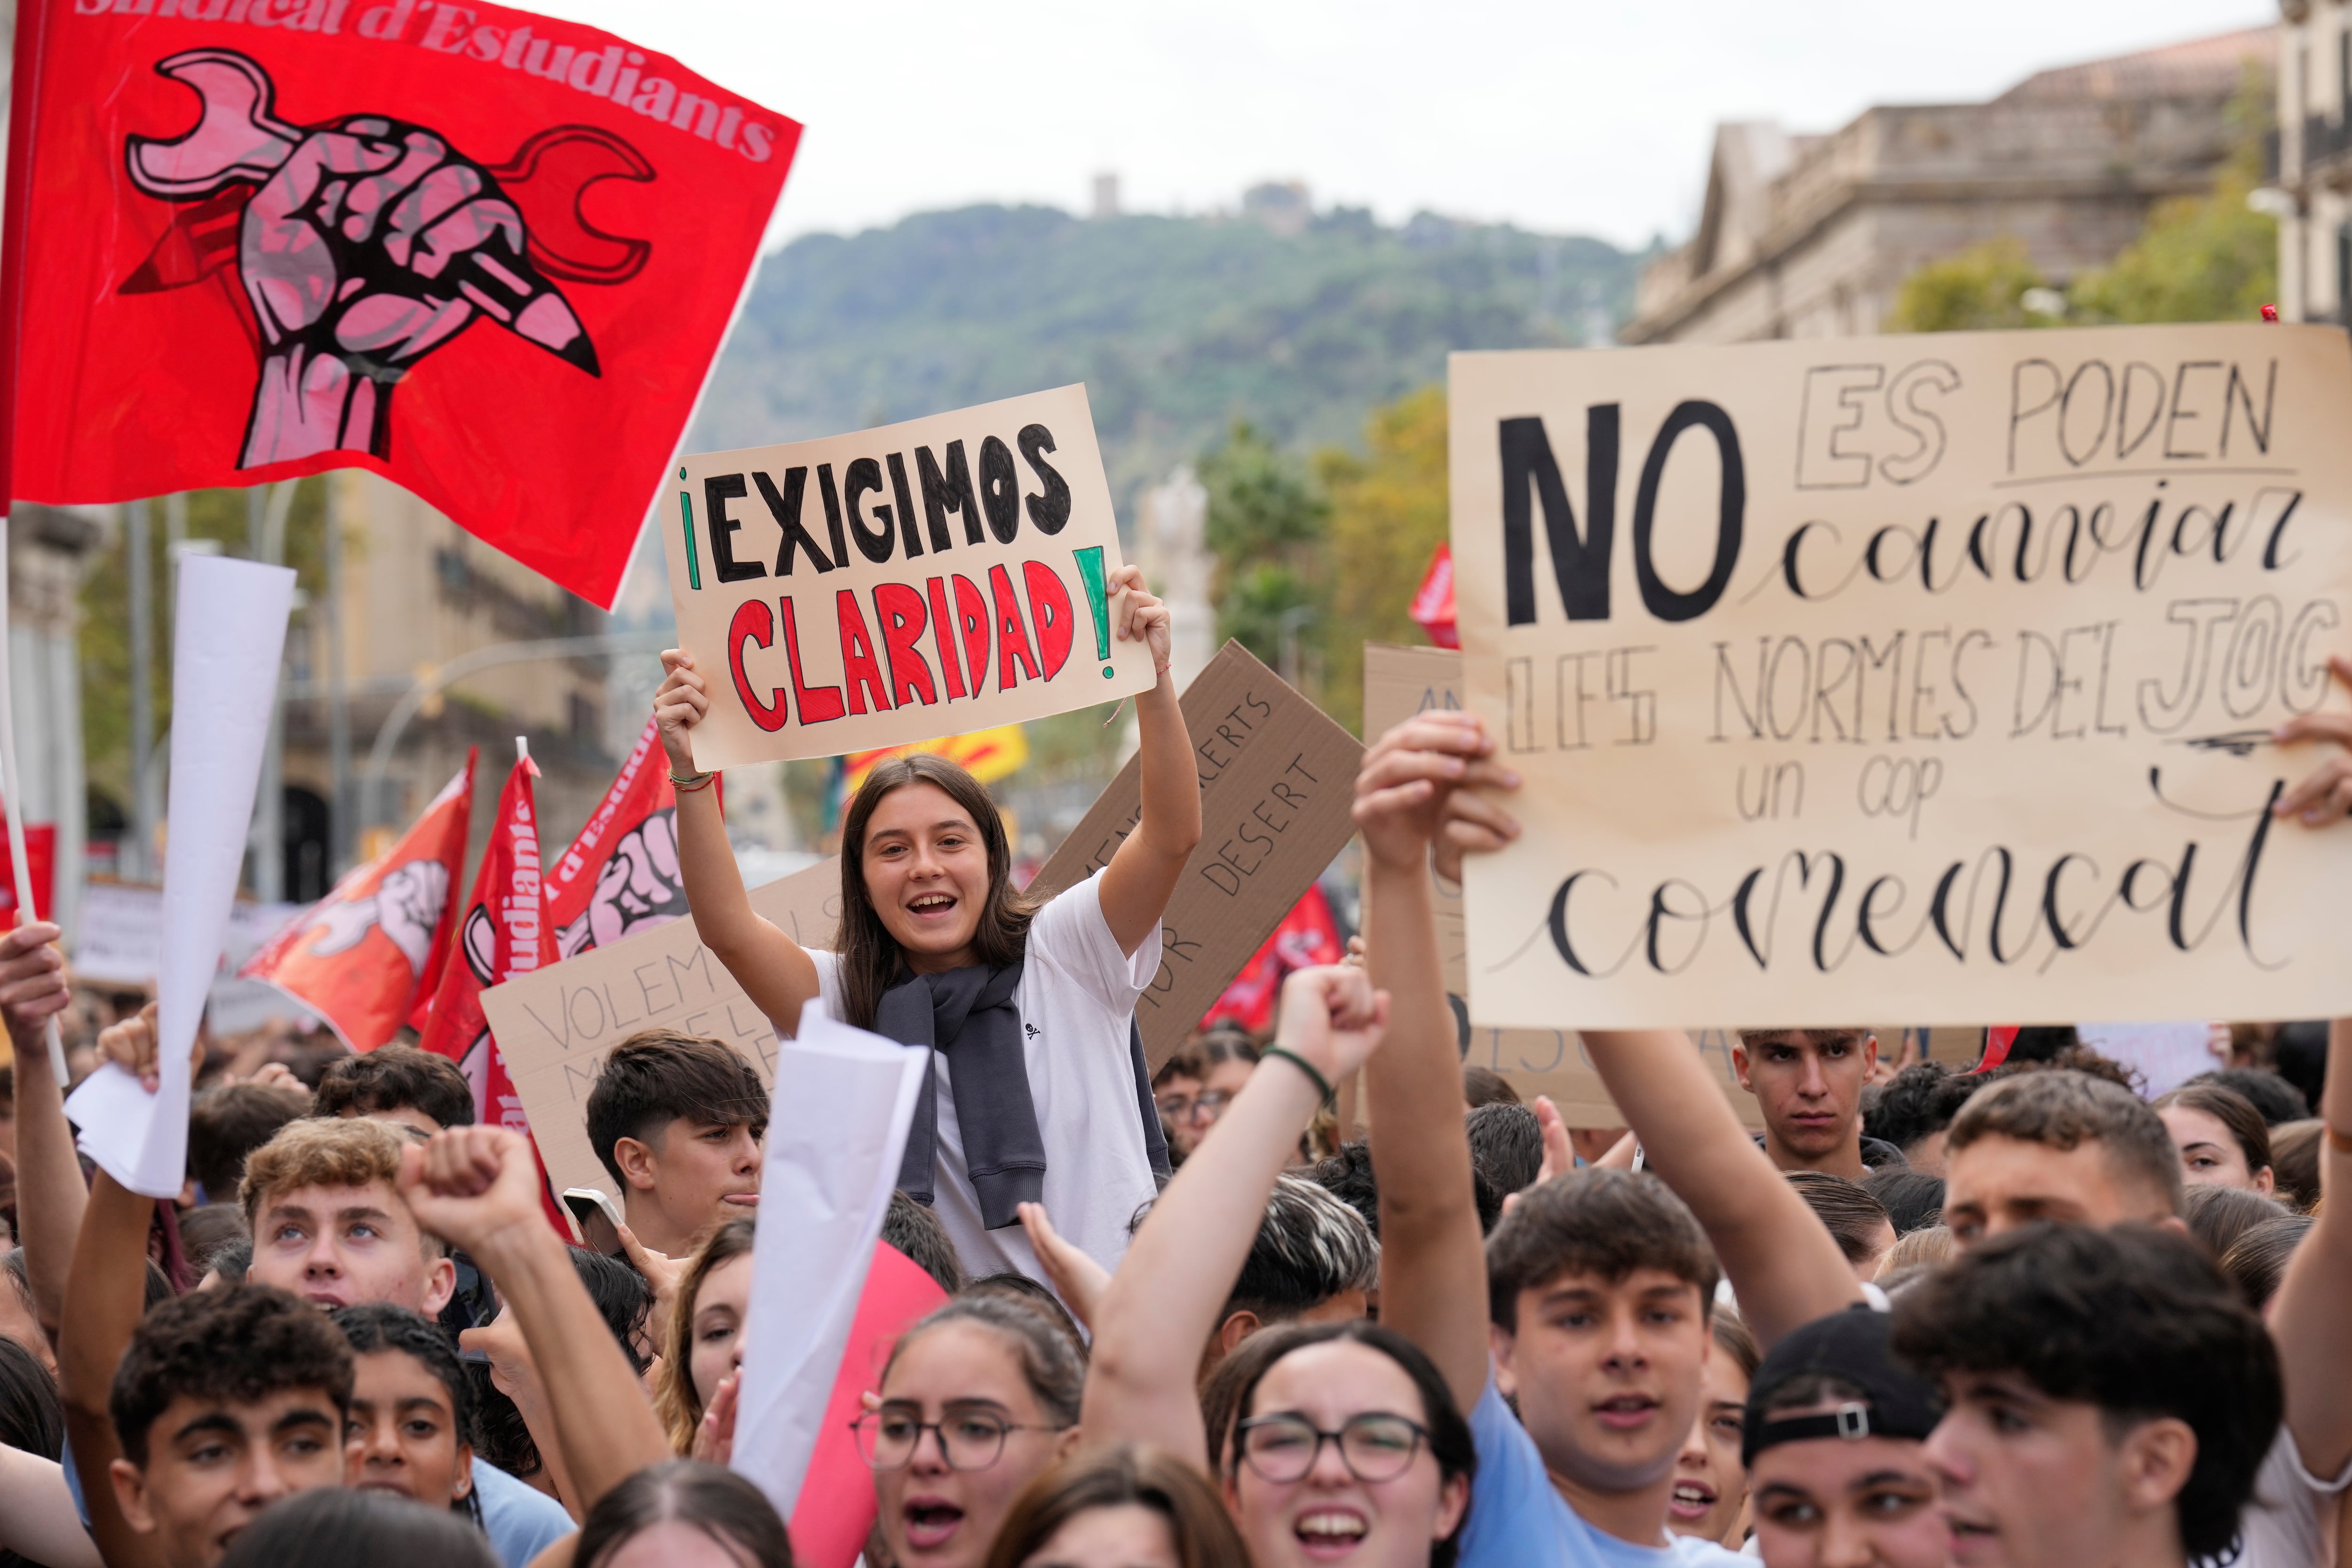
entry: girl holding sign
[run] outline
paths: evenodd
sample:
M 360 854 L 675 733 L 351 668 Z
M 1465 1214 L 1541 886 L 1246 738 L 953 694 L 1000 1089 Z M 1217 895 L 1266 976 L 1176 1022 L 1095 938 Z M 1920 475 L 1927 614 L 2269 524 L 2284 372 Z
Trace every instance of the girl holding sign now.
M 888 760 L 874 767 L 845 812 L 842 831 L 843 912 L 836 952 L 805 948 L 751 910 L 709 779 L 692 763 L 691 731 L 709 710 L 707 686 L 690 654 L 667 650 L 655 711 L 677 791 L 677 838 L 683 880 L 699 936 L 783 1037 L 795 1036 L 803 1006 L 816 1001 L 835 1018 L 937 1053 L 908 1139 L 898 1185 L 937 1211 L 971 1276 L 1010 1269 L 1044 1278 L 1016 1217 L 1021 1202 L 1044 1201 L 1067 1238 L 1109 1268 L 1125 1251 L 1129 1218 L 1155 1194 L 1154 1164 L 1164 1163 L 1132 1013 L 1160 965 L 1160 917 L 1202 831 L 1198 776 L 1170 670 L 1170 612 L 1129 565 L 1111 575 L 1113 635 L 1148 644 L 1160 679 L 1138 701 L 1141 770 L 1140 816 L 1103 870 L 1039 904 L 1009 884 L 1011 851 L 1000 816 L 984 787 L 959 764 L 927 753 Z

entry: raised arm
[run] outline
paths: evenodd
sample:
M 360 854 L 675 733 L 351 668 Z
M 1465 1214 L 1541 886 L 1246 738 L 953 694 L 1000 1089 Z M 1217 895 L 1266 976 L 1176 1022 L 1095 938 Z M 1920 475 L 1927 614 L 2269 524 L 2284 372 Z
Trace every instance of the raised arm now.
M 18 1230 L 37 1314 L 54 1345 L 62 1318 L 67 1273 L 82 1220 L 87 1194 L 63 1106 L 64 1086 L 57 1082 L 46 1041 L 47 1020 L 71 1005 L 62 957 L 55 944 L 60 933 L 58 925 L 37 921 L 20 927 L 0 939 L 0 1013 L 4 1013 L 15 1057 Z
M 793 1036 L 804 1004 L 818 994 L 819 980 L 814 963 L 796 941 L 752 910 L 730 842 L 714 784 L 677 789 L 677 838 L 683 883 L 699 939 L 730 972 L 781 1035 Z M 655 699 L 655 714 L 674 779 L 695 773 L 690 731 L 709 711 L 709 693 L 691 655 L 672 648 L 660 655 L 667 674 Z
M 14 1447 L 0 1446 L 0 1551 L 16 1553 L 21 1560 L 52 1568 L 103 1568 L 96 1544 L 84 1529 L 61 1467 L 57 1461 Z
M 1683 1199 L 1706 1231 L 1738 1299 L 1741 1313 L 1766 1349 L 1797 1326 L 1862 1300 L 1860 1286 L 1828 1233 L 1797 1191 L 1773 1166 L 1742 1127 L 1687 1035 L 1674 1030 L 1586 1031 L 1581 1035 L 1589 1056 L 1646 1155 L 1651 1168 Z
M 1085 1441 L 1151 1443 L 1205 1468 L 1208 1446 L 1194 1381 L 1202 1353 L 1254 1244 L 1276 1183 L 1323 1097 L 1323 1089 L 1296 1060 L 1270 1059 L 1248 1081 L 1161 1195 L 1135 1237 L 1098 1308 L 1081 1415 Z M 1373 993 L 1362 972 L 1337 966 L 1300 971 L 1285 986 L 1275 1049 L 1302 1058 L 1327 1085 L 1358 1066 L 1379 1042 L 1389 999 Z
M 1491 760 L 1492 742 L 1475 715 L 1434 710 L 1398 725 L 1367 752 L 1357 784 L 1354 818 L 1365 844 L 1366 963 L 1372 981 L 1393 998 L 1387 1044 L 1364 1070 L 1364 1086 L 1381 1226 L 1381 1321 L 1411 1338 L 1435 1363 L 1465 1411 L 1478 1402 L 1489 1373 L 1489 1315 L 1484 1248 L 1461 1104 L 1461 1067 L 1454 1017 L 1446 997 L 1430 873 L 1431 842 L 1447 829 L 1449 805 L 1463 784 L 1517 782 Z M 1516 828 L 1489 826 L 1497 847 Z M 1465 809 L 1475 813 L 1486 804 L 1463 795 Z
M 2279 1353 L 2286 1391 L 2285 1417 L 2307 1471 L 2333 1478 L 2352 1458 L 2352 1315 L 2346 1308 L 2352 1300 L 2352 1019 L 2338 1018 L 2330 1025 L 2326 1078 L 2316 1111 L 2325 1123 L 2319 1151 L 2324 1200 L 2312 1226 L 2287 1265 L 2270 1310 L 2270 1328 Z M 2317 769 L 2280 799 L 2276 813 L 2315 828 L 2335 823 L 2352 807 L 2352 715 L 2327 711 L 2296 716 L 2279 729 L 2279 741 L 2316 740 L 2334 743 Z M 2352 661 L 2333 655 L 2330 666 L 2337 680 L 2352 686 Z
M 1166 604 L 1146 592 L 1140 569 L 1130 565 L 1113 574 L 1108 584 L 1121 607 L 1114 636 L 1147 643 L 1158 673 L 1157 684 L 1138 699 L 1141 807 L 1139 822 L 1117 849 L 1104 874 L 1099 894 L 1105 918 L 1122 952 L 1131 956 L 1158 926 L 1177 882 L 1202 836 L 1199 775 L 1171 672 L 1171 620 Z
M 112 1380 L 144 1310 L 146 1245 L 155 1201 L 124 1189 L 100 1170 L 89 1192 L 66 1286 L 64 1322 L 58 1339 L 59 1381 L 73 1457 L 90 1520 L 91 1533 L 110 1568 L 141 1568 L 163 1562 L 163 1537 L 133 1531 L 121 1510 L 112 1465 L 122 1457 L 109 1409 Z
M 2352 1455 L 2352 1315 L 2346 1304 L 2352 1301 L 2352 1019 L 2338 1018 L 2330 1025 L 2327 1069 L 2318 1112 L 2325 1124 L 2320 1147 L 2322 1189 L 2326 1196 L 2302 1243 L 2295 1248 L 2279 1285 L 2269 1320 L 2286 1388 L 2285 1418 L 2308 1471 L 2324 1478 L 2335 1476 Z
M 542 1216 L 531 1145 L 522 1134 L 496 1125 L 450 1129 L 404 1151 L 399 1186 L 421 1226 L 468 1252 L 517 1318 L 537 1366 L 554 1370 L 543 1380 L 562 1458 L 584 1510 L 631 1473 L 673 1457 L 643 1387 L 574 1270 L 564 1246 Z
M 1746 1134 L 1686 1037 L 1676 1031 L 1585 1031 L 1583 1037 L 1590 1057 L 1656 1172 L 1689 1206 L 1709 1236 L 1751 1325 L 1767 1347 L 1792 1328 L 1861 1299 L 1860 1289 L 1832 1239 L 1801 1199 Z M 1517 834 L 1517 823 L 1491 799 L 1458 786 L 1466 784 L 1502 795 L 1519 783 L 1489 760 L 1493 742 L 1474 716 L 1431 713 L 1400 727 L 1366 759 L 1367 782 L 1394 782 L 1425 841 L 1431 831 L 1426 814 L 1442 806 L 1444 827 L 1435 841 L 1442 869 L 1453 871 L 1462 852 L 1492 852 Z M 1386 1111 L 1377 1100 L 1372 1110 L 1374 1162 L 1383 1195 L 1383 1320 L 1392 1321 L 1391 1274 L 1400 1266 L 1385 1205 L 1393 1183 L 1381 1159 Z M 1380 920 L 1381 894 L 1370 896 L 1374 978 L 1394 989 L 1409 984 L 1381 972 Z M 1421 1342 L 1454 1379 L 1454 1341 L 1467 1336 L 1457 1328 L 1449 1338 Z M 1475 749 L 1441 740 L 1450 727 L 1454 734 L 1475 733 Z M 1359 821 L 1368 814 L 1366 784 L 1359 784 Z M 1431 772 L 1439 760 L 1454 763 L 1458 775 Z M 1418 747 L 1429 754 L 1408 765 L 1402 753 Z M 1385 759 L 1391 773 L 1373 781 L 1373 769 Z M 1381 860 L 1367 830 L 1368 862 Z M 1385 857 L 1402 864 L 1402 849 Z

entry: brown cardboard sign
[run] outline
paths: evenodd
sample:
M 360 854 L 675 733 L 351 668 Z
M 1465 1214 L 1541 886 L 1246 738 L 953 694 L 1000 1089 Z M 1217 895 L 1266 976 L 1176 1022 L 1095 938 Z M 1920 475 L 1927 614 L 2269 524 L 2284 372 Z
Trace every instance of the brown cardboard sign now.
M 2327 662 L 2352 646 L 2352 356 L 2341 328 L 2241 322 L 1565 352 L 1457 353 L 1449 365 L 1450 527 L 1466 706 L 1483 714 L 1519 774 L 1520 841 L 1465 867 L 1466 950 L 1475 1017 L 1499 1026 L 1613 1027 L 1702 1024 L 1731 1016 L 1798 1026 L 1896 1016 L 1927 1025 L 2336 1016 L 2352 1007 L 2351 830 L 2308 831 L 2273 808 L 2334 749 L 2276 736 L 2290 719 L 2352 709 Z
M 776 1039 L 768 1021 L 715 955 L 702 945 L 690 916 L 595 949 L 483 993 L 484 1010 L 555 1187 L 612 1188 L 612 1181 L 587 1142 L 584 1104 L 604 1057 L 621 1042 L 645 1028 L 664 1027 L 720 1039 L 753 1061 L 764 1081 L 772 1081 Z M 840 915 L 839 858 L 830 858 L 751 891 L 751 907 L 805 946 L 831 947 Z
M 1623 1122 L 1573 1031 L 1548 1028 L 1501 1028 L 1475 1024 L 1468 1005 L 1462 888 L 1433 872 L 1437 923 L 1446 983 L 1465 1061 L 1501 1074 L 1527 1101 L 1540 1094 L 1550 1097 L 1570 1127 L 1609 1127 Z M 1455 650 L 1366 643 L 1364 649 L 1364 721 L 1367 735 L 1375 738 L 1420 711 L 1463 708 L 1462 656 Z M 1762 1124 L 1754 1097 L 1739 1088 L 1731 1063 L 1732 1031 L 1719 1027 L 1692 1031 L 1694 1038 L 1734 1108 L 1751 1127 Z M 1882 1035 L 1882 1043 L 1894 1049 L 1891 1037 Z
M 1213 1001 L 1352 837 L 1352 792 L 1363 749 L 1355 738 L 1236 643 L 1230 640 L 1181 696 L 1202 789 L 1203 834 L 1162 916 L 1162 966 L 1139 1002 L 1136 1018 L 1154 1070 L 1176 1050 Z M 1045 895 L 1073 885 L 1106 865 L 1141 815 L 1139 759 L 1132 758 L 1032 882 L 1032 890 Z
M 1115 516 L 1083 385 L 1071 385 L 876 429 L 789 445 L 685 456 L 661 497 L 661 524 L 680 640 L 704 676 L 711 702 L 692 740 L 698 767 L 716 770 L 744 762 L 852 753 L 1041 718 L 1152 689 L 1158 677 L 1147 645 L 1112 635 L 1127 602 L 1108 584 L 1122 563 Z

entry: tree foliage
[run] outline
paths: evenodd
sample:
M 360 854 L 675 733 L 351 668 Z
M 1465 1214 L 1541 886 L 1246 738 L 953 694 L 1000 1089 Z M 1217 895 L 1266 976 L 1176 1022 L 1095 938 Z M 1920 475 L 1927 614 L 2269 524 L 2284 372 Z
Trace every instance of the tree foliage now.
M 1286 616 L 1301 637 L 1321 609 L 1323 577 L 1314 559 L 1329 509 L 1303 464 L 1278 450 L 1248 422 L 1236 422 L 1223 442 L 1201 456 L 1197 472 L 1208 497 L 1205 543 L 1218 563 L 1211 589 L 1218 612 L 1218 638 L 1236 637 L 1268 664 L 1277 664 Z
M 809 438 L 1083 381 L 1115 494 L 1123 502 L 1247 418 L 1276 447 L 1299 454 L 1358 441 L 1369 411 L 1441 378 L 1452 350 L 1574 345 L 1629 312 L 1641 257 L 1598 240 L 1420 216 L 1401 226 L 1382 226 L 1363 212 L 1325 211 L 1305 233 L 1285 237 L 1233 217 L 1135 215 L 1085 220 L 1048 207 L 983 205 L 918 216 L 855 236 L 804 236 L 765 258 L 688 443 L 696 450 Z
M 1437 546 L 1448 537 L 1447 404 L 1444 388 L 1433 384 L 1375 410 L 1367 426 L 1368 458 L 1328 447 L 1317 458 L 1318 476 L 1330 499 L 1328 605 L 1321 633 L 1326 677 L 1321 700 L 1327 710 L 1360 732 L 1363 643 L 1370 641 L 1420 643 L 1426 639 L 1409 616 L 1410 605 Z
M 2028 292 L 2047 288 L 2047 281 L 2032 263 L 2022 242 L 2012 237 L 2000 237 L 1979 244 L 1954 256 L 1921 266 L 1904 279 L 1885 324 L 1890 332 L 1919 332 L 2015 329 L 2045 324 L 2049 318 L 2028 312 L 2023 300 Z

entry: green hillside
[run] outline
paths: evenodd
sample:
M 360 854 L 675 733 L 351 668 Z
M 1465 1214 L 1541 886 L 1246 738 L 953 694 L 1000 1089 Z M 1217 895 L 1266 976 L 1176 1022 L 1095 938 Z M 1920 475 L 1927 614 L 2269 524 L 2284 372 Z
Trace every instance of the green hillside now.
M 1637 258 L 1600 241 L 1462 224 L 1424 214 L 1402 228 L 1381 227 L 1364 212 L 1328 212 L 1286 237 L 1246 218 L 1127 216 L 1085 221 L 1049 207 L 987 205 L 919 216 L 853 237 L 805 236 L 766 258 L 692 440 L 701 449 L 805 438 L 915 416 L 1068 382 L 1087 383 L 1115 491 L 1124 505 L 1137 483 L 1199 453 L 1241 417 L 1293 452 L 1336 445 L 1358 447 L 1373 408 L 1440 378 L 1450 350 L 1576 344 L 1603 334 L 1627 313 Z

